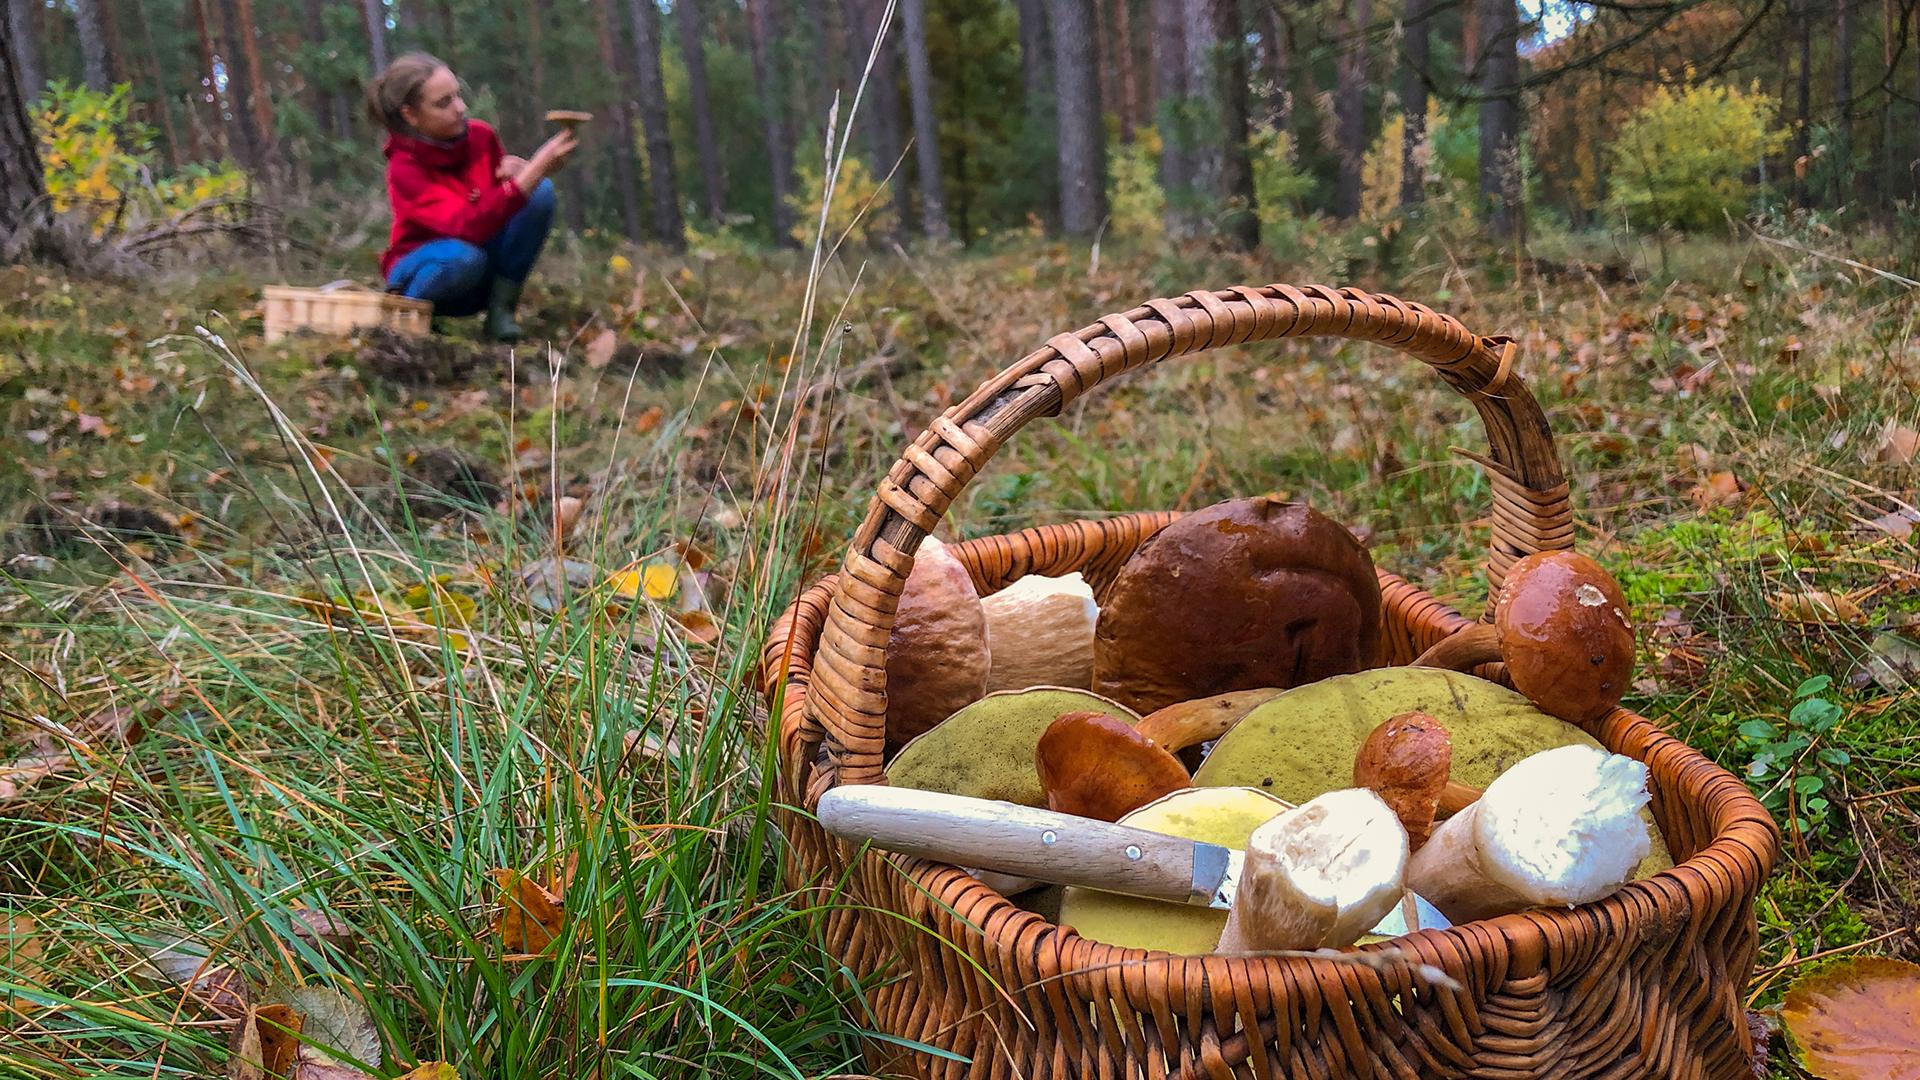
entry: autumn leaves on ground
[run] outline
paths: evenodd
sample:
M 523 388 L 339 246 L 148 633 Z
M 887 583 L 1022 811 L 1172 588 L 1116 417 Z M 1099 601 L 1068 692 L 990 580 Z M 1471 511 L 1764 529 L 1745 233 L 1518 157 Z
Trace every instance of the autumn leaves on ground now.
M 703 251 L 636 265 L 570 239 L 543 265 L 527 304 L 540 346 L 483 347 L 464 338 L 261 341 L 256 281 L 246 274 L 168 273 L 129 289 L 28 266 L 0 270 L 0 455 L 5 547 L 0 609 L 0 1073 L 9 1076 L 282 1074 L 520 1076 L 815 1075 L 856 1068 L 864 999 L 780 881 L 785 852 L 768 819 L 766 713 L 751 676 L 757 643 L 800 582 L 826 571 L 903 442 L 988 375 L 1052 335 L 1149 298 L 1203 286 L 1328 279 L 1388 289 L 1520 340 L 1520 369 L 1546 405 L 1574 484 L 1580 544 L 1614 570 L 1642 633 L 1632 704 L 1749 781 L 1783 823 L 1786 857 L 1758 904 L 1763 949 L 1749 1003 L 1765 1017 L 1809 961 L 1855 949 L 1912 958 L 1920 888 L 1920 742 L 1910 681 L 1920 678 L 1915 308 L 1906 287 L 1860 267 L 1898 263 L 1909 240 L 1808 231 L 1682 243 L 1665 253 L 1576 251 L 1516 268 L 1435 239 L 1401 236 L 1393 251 L 1309 245 L 1285 261 L 1019 240 L 998 251 L 840 256 L 803 313 L 804 255 Z M 1417 365 L 1378 348 L 1292 342 L 1220 351 L 1125 378 L 1009 445 L 950 515 L 953 536 L 1277 490 L 1369 531 L 1375 561 L 1476 612 L 1491 493 L 1459 448 L 1483 447 L 1471 409 Z M 1776 1038 L 1772 1068 L 1797 1069 Z

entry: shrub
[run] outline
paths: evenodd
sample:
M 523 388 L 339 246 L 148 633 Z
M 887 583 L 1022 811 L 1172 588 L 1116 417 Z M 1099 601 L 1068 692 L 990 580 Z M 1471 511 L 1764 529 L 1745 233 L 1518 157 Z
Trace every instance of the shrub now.
M 116 223 L 176 214 L 206 200 L 243 194 L 248 184 L 245 175 L 230 163 L 191 165 L 168 177 L 154 179 L 159 161 L 152 128 L 130 118 L 131 88 L 124 83 L 105 93 L 56 81 L 34 105 L 33 118 L 49 197 L 56 212 L 74 212 L 84 217 L 97 236 Z
M 1139 128 L 1132 143 L 1112 146 L 1108 156 L 1108 187 L 1110 194 L 1110 229 L 1114 236 L 1152 240 L 1163 236 L 1166 198 L 1157 176 L 1163 144 L 1155 128 Z
M 1778 104 L 1770 95 L 1717 84 L 1695 84 L 1682 87 L 1660 87 L 1625 124 L 1609 148 L 1611 190 L 1607 205 L 1635 223 L 1691 229 L 1711 228 L 1728 213 L 1739 213 L 1750 201 L 1754 188 L 1746 176 L 1766 155 L 1779 151 L 1788 133 L 1775 125 Z

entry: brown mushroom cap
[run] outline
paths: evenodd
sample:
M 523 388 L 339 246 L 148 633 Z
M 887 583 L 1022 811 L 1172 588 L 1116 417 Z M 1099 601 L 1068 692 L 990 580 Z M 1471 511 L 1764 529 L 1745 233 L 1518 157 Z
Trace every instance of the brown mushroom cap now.
M 1574 551 L 1540 552 L 1517 561 L 1509 571 L 1496 600 L 1494 620 L 1503 660 L 1514 686 L 1544 710 L 1572 723 L 1587 723 L 1604 716 L 1618 704 L 1629 682 L 1635 654 L 1635 639 L 1621 588 L 1597 562 Z
M 1450 774 L 1452 755 L 1452 736 L 1440 722 L 1424 712 L 1410 711 L 1393 717 L 1377 726 L 1369 735 L 1356 757 L 1353 773 L 1355 785 L 1371 789 L 1387 803 L 1406 830 L 1411 848 L 1417 849 L 1428 838 Z
M 1036 763 L 1049 810 L 1110 822 L 1174 790 L 1191 786 L 1190 776 L 1175 757 L 1135 731 L 1133 726 L 1122 720 L 1096 711 L 1066 713 L 1054 721 L 1041 736 L 1036 748 Z
M 1381 601 L 1378 580 L 1366 550 L 1345 527 L 1304 505 L 1266 496 L 1222 502 L 1179 519 L 1143 543 L 1102 596 L 1094 650 L 1094 690 L 1145 714 L 1178 702 L 1244 689 L 1286 688 L 1363 668 L 1374 662 L 1379 637 Z
M 936 539 L 928 536 L 920 546 L 899 603 L 895 626 L 886 651 L 887 736 L 890 747 L 900 746 L 984 695 L 990 660 L 984 616 L 977 591 L 964 565 Z
M 593 114 L 588 112 L 569 110 L 550 110 L 545 113 L 544 119 L 548 122 L 570 125 L 588 122 L 593 118 Z

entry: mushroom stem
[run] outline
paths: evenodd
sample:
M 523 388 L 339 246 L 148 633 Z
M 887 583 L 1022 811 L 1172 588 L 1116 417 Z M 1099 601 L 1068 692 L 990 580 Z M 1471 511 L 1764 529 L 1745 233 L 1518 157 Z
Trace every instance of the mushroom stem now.
M 1482 798 L 1441 825 L 1408 863 L 1406 886 L 1427 899 L 1455 925 L 1543 905 L 1570 905 L 1600 899 L 1624 884 L 1651 848 L 1647 826 L 1639 811 L 1648 801 L 1646 765 L 1587 745 L 1553 748 L 1525 759 L 1494 780 Z
M 1405 833 L 1389 806 L 1370 790 L 1355 788 L 1326 793 L 1259 826 L 1249 838 L 1242 875 L 1216 952 L 1231 953 L 1346 947 L 1379 922 L 1402 898 L 1408 853 Z
M 1496 662 L 1502 660 L 1499 633 L 1492 623 L 1477 623 L 1458 631 L 1436 643 L 1425 651 L 1414 661 L 1412 666 L 1437 668 L 1465 672 L 1482 664 Z
M 1435 815 L 1436 819 L 1449 818 L 1458 814 L 1477 801 L 1484 795 L 1484 790 L 1451 780 L 1446 783 L 1441 792 Z

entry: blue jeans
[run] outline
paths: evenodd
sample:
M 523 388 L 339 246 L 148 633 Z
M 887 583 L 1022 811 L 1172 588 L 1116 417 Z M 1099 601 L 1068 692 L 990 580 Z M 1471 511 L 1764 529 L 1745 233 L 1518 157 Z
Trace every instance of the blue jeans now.
M 388 274 L 387 289 L 434 303 L 434 315 L 465 316 L 486 310 L 495 278 L 523 283 L 539 256 L 551 226 L 557 197 L 552 180 L 542 180 L 529 196 L 527 202 L 490 241 L 481 247 L 452 237 L 430 241 L 399 259 Z

